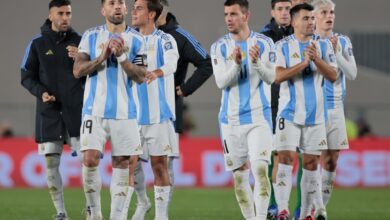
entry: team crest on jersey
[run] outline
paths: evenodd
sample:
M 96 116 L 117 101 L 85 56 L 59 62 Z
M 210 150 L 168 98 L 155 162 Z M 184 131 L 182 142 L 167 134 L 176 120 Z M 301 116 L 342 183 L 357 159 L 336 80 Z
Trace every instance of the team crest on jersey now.
M 173 49 L 172 43 L 170 42 L 166 42 L 164 45 L 164 49 L 167 50 Z

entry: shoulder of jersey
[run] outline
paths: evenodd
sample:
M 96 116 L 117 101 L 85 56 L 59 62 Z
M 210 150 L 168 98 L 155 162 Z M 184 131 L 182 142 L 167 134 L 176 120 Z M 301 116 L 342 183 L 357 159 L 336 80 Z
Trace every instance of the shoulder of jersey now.
M 339 33 L 335 33 L 335 37 L 336 35 L 339 39 L 342 38 L 346 40 L 346 41 L 350 41 L 350 38 L 346 35 L 341 34 Z
M 252 32 L 254 33 L 254 37 L 257 39 L 266 41 L 267 43 L 271 45 L 274 44 L 273 40 L 265 35 L 261 33 L 256 32 Z
M 94 33 L 99 32 L 103 30 L 104 30 L 104 26 L 102 25 L 94 27 L 93 27 L 86 30 L 85 33 L 91 34 Z
M 275 46 L 278 46 L 282 44 L 292 42 L 294 39 L 292 35 L 288 36 L 276 42 L 275 41 Z
M 169 41 L 174 38 L 170 35 L 171 34 L 166 33 L 163 31 L 158 29 L 155 34 L 156 36 L 160 37 L 164 40 Z

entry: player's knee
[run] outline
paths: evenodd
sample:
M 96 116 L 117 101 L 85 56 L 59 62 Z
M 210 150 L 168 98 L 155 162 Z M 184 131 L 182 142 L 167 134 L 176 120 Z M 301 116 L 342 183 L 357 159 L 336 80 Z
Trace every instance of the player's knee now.
M 311 157 L 305 157 L 302 162 L 303 166 L 304 169 L 313 171 L 317 170 L 318 160 L 313 156 L 309 156 Z
M 46 164 L 46 168 L 49 169 L 54 169 L 59 167 L 60 163 L 60 155 L 58 154 L 49 154 L 45 156 Z
M 284 153 L 279 153 L 278 157 L 279 161 L 277 162 L 288 165 L 292 165 L 294 161 L 294 157 L 292 153 L 288 152 Z
M 129 156 L 114 156 L 112 162 L 113 168 L 117 168 L 124 169 L 129 168 Z

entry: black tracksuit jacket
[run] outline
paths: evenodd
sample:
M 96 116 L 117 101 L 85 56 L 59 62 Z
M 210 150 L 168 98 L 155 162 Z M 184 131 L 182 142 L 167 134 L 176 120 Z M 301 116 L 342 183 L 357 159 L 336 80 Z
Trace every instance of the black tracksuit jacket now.
M 38 143 L 57 141 L 64 140 L 66 130 L 70 137 L 76 137 L 80 135 L 81 116 L 81 112 L 83 101 L 84 83 L 85 79 L 76 79 L 73 75 L 73 59 L 68 57 L 68 53 L 66 47 L 70 45 L 77 47 L 81 39 L 80 35 L 71 29 L 66 32 L 56 32 L 51 29 L 51 22 L 47 19 L 41 28 L 41 34 L 33 39 L 27 47 L 21 66 L 21 83 L 30 93 L 36 97 L 36 133 L 35 138 Z M 42 100 L 42 94 L 45 92 L 55 96 L 56 102 L 45 104 Z

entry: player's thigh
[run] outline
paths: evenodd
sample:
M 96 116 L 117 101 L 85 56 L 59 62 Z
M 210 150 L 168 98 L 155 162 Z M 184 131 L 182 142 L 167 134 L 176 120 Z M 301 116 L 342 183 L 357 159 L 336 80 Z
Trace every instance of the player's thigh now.
M 110 133 L 110 137 L 111 147 L 112 156 L 119 156 L 138 155 L 142 154 L 143 150 L 141 146 L 139 130 L 138 125 L 136 119 L 126 119 L 122 120 L 110 119 L 109 118 L 108 123 Z
M 81 151 L 92 150 L 97 150 L 101 152 L 103 152 L 105 143 L 106 143 L 108 136 L 108 134 L 105 127 L 107 126 L 105 119 L 99 117 L 87 115 L 86 114 L 83 118 L 82 123 L 80 130 L 80 139 Z
M 272 131 L 268 124 L 266 123 L 259 123 L 261 124 L 256 124 L 251 127 L 247 132 L 247 141 L 250 161 L 261 160 L 268 161 L 266 162 L 270 163 L 271 156 L 273 147 L 272 146 L 273 138 Z
M 243 126 L 234 126 L 220 123 L 220 127 L 221 139 L 224 155 L 225 163 L 225 167 L 227 171 L 231 171 L 235 170 L 239 168 L 247 162 L 248 158 L 248 145 L 247 147 L 245 132 L 243 132 Z
M 277 123 L 275 138 L 275 142 L 276 150 L 279 151 L 293 151 L 295 152 L 297 147 L 300 145 L 301 133 L 301 127 L 298 125 L 283 118 L 278 118 Z
M 173 123 L 174 122 L 170 122 L 168 126 L 169 132 L 169 136 L 170 144 L 172 147 L 172 152 L 168 154 L 169 157 L 178 158 L 180 157 L 179 140 L 179 135 L 180 134 L 176 133 Z
M 328 145 L 328 149 L 333 150 L 339 150 L 348 149 L 349 147 L 346 128 L 345 121 L 344 112 L 342 108 L 337 108 L 339 109 L 334 109 L 328 110 L 328 121 L 326 124 L 327 139 Z
M 322 150 L 327 150 L 326 127 L 324 123 L 321 124 L 314 125 L 308 126 L 306 126 L 302 128 L 302 135 L 301 144 L 299 148 L 302 153 L 314 155 L 320 155 Z
M 63 148 L 63 141 L 51 141 L 53 142 L 49 142 L 39 143 L 38 146 L 38 153 L 39 155 L 54 154 L 62 154 Z

